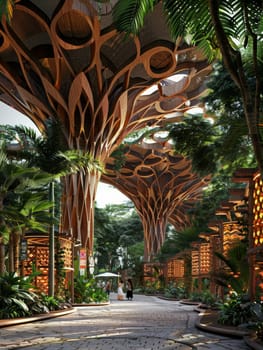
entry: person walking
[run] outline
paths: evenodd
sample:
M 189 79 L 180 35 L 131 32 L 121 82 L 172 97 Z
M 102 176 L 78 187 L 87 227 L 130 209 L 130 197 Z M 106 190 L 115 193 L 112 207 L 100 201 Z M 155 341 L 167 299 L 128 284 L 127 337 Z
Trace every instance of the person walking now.
M 105 288 L 105 292 L 107 293 L 108 297 L 109 300 L 111 289 L 111 285 L 110 281 L 107 281 Z
M 120 280 L 119 284 L 118 285 L 117 296 L 117 300 L 124 300 L 125 295 L 123 291 L 123 284 L 124 286 L 123 280 Z
M 127 281 L 127 289 L 126 296 L 128 300 L 133 300 L 133 284 L 131 279 L 129 278 Z

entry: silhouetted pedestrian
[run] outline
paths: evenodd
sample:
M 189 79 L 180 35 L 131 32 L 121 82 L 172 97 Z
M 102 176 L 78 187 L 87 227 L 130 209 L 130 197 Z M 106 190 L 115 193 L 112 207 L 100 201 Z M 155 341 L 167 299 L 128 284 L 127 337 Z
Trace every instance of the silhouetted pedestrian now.
M 117 298 L 119 300 L 124 300 L 125 295 L 123 291 L 123 282 L 121 279 L 118 285 Z
M 111 290 L 111 285 L 110 281 L 107 281 L 105 288 L 106 294 L 107 292 L 108 298 L 109 298 Z
M 133 298 L 133 284 L 131 279 L 129 278 L 127 281 L 127 289 L 126 296 L 128 300 L 132 300 Z

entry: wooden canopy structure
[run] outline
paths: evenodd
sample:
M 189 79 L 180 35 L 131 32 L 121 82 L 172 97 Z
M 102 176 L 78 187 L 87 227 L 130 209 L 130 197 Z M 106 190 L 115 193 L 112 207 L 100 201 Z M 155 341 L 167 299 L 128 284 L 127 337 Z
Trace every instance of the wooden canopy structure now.
M 159 6 L 147 18 L 144 28 L 138 37 L 126 37 L 116 31 L 112 25 L 111 9 L 113 3 L 88 0 L 54 0 L 50 1 L 28 0 L 21 1 L 16 0 L 11 23 L 2 18 L 0 32 L 0 100 L 29 117 L 40 130 L 45 128 L 45 122 L 52 117 L 60 121 L 69 149 L 77 149 L 89 154 L 104 165 L 110 155 L 129 133 L 148 126 L 163 125 L 174 121 L 186 111 L 198 105 L 199 99 L 205 88 L 204 82 L 212 67 L 195 47 L 189 47 L 179 39 L 175 42 L 171 41 Z M 65 178 L 62 206 L 61 232 L 71 236 L 73 241 L 78 241 L 91 252 L 93 248 L 94 204 L 97 186 L 102 174 L 87 169 L 77 174 L 71 175 Z M 156 233 L 148 240 L 147 253 L 157 251 L 164 237 L 158 239 Z
M 194 205 L 201 197 L 203 188 L 208 185 L 210 177 L 200 178 L 191 171 L 191 162 L 182 156 L 174 153 L 170 148 L 160 148 L 160 144 L 156 143 L 156 148 L 145 147 L 142 145 L 135 145 L 127 146 L 124 152 L 125 163 L 120 170 L 114 170 L 114 159 L 108 160 L 105 174 L 102 177 L 103 181 L 112 184 L 132 200 L 142 221 L 144 232 L 144 239 L 145 245 L 144 260 L 149 263 L 155 255 L 159 252 L 164 242 L 167 224 L 170 221 L 179 229 L 185 228 L 185 223 L 189 222 L 186 208 Z

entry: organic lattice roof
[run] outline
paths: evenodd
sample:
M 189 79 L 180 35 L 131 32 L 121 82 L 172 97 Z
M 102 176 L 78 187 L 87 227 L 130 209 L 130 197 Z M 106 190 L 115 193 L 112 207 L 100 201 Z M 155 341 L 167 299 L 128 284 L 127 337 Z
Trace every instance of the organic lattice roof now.
M 46 120 L 52 116 L 61 122 L 69 148 L 87 152 L 97 160 L 104 164 L 110 155 L 122 142 L 124 138 L 132 132 L 146 127 L 170 123 L 182 118 L 183 112 L 199 104 L 199 99 L 205 89 L 205 80 L 211 69 L 204 56 L 194 47 L 189 47 L 179 39 L 175 43 L 171 40 L 159 5 L 147 18 L 144 28 L 138 37 L 126 37 L 114 29 L 112 25 L 111 11 L 113 3 L 83 0 L 51 1 L 16 1 L 13 16 L 10 24 L 3 18 L 1 23 L 0 58 L 0 100 L 26 115 L 42 130 L 45 126 Z M 93 241 L 93 205 L 100 174 L 87 171 L 65 179 L 65 187 L 61 228 L 64 233 L 72 235 L 73 239 L 81 241 L 83 245 L 92 251 Z

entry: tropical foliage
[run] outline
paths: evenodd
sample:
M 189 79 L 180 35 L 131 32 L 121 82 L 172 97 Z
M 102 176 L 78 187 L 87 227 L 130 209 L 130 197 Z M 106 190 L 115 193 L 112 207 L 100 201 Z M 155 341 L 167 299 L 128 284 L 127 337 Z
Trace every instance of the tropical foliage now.
M 217 271 L 212 271 L 211 274 L 213 278 L 217 284 L 223 286 L 227 290 L 234 291 L 240 295 L 248 293 L 249 277 L 249 269 L 247 261 L 247 250 L 248 244 L 244 241 L 239 241 L 231 247 L 228 251 L 226 256 L 219 252 L 214 252 L 215 255 L 220 259 L 223 264 L 221 269 Z
M 259 302 L 255 302 L 251 303 L 246 295 L 241 295 L 234 292 L 229 296 L 229 300 L 222 304 L 219 316 L 219 323 L 232 326 L 236 326 L 243 325 L 252 327 L 254 324 L 254 328 L 257 323 L 263 320 L 263 315 L 262 304 Z
M 53 118 L 48 118 L 45 123 L 45 128 L 40 136 L 32 129 L 22 126 L 16 126 L 14 129 L 18 135 L 16 140 L 21 147 L 17 153 L 17 157 L 21 159 L 26 159 L 30 165 L 38 167 L 43 171 L 57 178 L 76 172 L 83 170 L 91 170 L 95 168 L 102 172 L 102 166 L 88 154 L 77 150 L 70 150 L 67 144 L 63 131 L 63 127 L 57 119 Z
M 80 277 L 74 279 L 74 295 L 75 303 L 99 303 L 108 301 L 108 296 L 106 292 L 100 287 L 95 279 L 91 278 L 92 279 L 87 279 L 84 277 L 80 276 Z
M 4 245 L 8 242 L 9 238 L 13 236 L 14 250 L 16 252 L 20 239 L 25 231 L 33 228 L 42 231 L 46 231 L 49 219 L 46 214 L 52 205 L 48 200 L 45 190 L 45 186 L 50 179 L 46 174 L 40 172 L 38 168 L 28 167 L 27 163 L 23 162 L 18 162 L 7 156 L 4 145 L 0 151 L 0 223 L 1 227 L 0 242 L 1 255 L 0 253 L 0 273 L 5 271 Z M 14 271 L 15 266 L 17 268 L 17 263 L 18 255 L 15 256 L 16 261 L 9 259 L 10 265 L 10 271 Z M 10 243 L 10 249 L 13 247 Z
M 28 170 L 37 169 L 37 174 L 44 174 L 48 186 L 45 190 L 46 200 L 50 200 L 49 207 L 46 205 L 46 211 L 45 216 L 42 210 L 42 222 L 44 219 L 50 224 L 45 226 L 45 232 L 49 232 L 49 244 L 50 248 L 49 261 L 49 292 L 50 296 L 54 296 L 54 279 L 55 259 L 54 255 L 55 247 L 55 223 L 60 222 L 55 219 L 60 217 L 60 213 L 58 208 L 60 208 L 60 198 L 56 198 L 54 189 L 56 185 L 54 180 L 70 174 L 74 172 L 96 169 L 101 170 L 100 164 L 87 154 L 82 153 L 79 151 L 72 151 L 68 148 L 61 124 L 54 118 L 49 118 L 45 124 L 45 128 L 40 136 L 33 129 L 22 126 L 9 127 L 1 137 L 5 142 L 7 153 L 12 162 L 16 164 L 24 163 Z M 32 212 L 33 199 L 31 202 L 27 202 L 27 209 L 24 204 L 22 210 L 25 215 L 26 209 Z M 17 207 L 12 206 L 13 213 L 17 213 Z M 31 222 L 31 229 L 37 229 L 37 224 L 35 221 L 35 228 Z M 21 195 L 26 196 L 24 188 Z M 38 210 L 40 210 L 40 205 L 38 202 Z M 43 209 L 44 203 L 41 204 Z M 56 202 L 58 204 L 55 209 Z M 11 214 L 9 209 L 9 215 Z M 22 232 L 25 232 L 27 228 Z
M 186 289 L 185 289 L 184 285 L 179 283 L 175 283 L 171 282 L 165 287 L 164 292 L 164 296 L 168 298 L 183 299 L 187 297 Z
M 214 66 L 213 73 L 208 77 L 207 86 L 210 92 L 202 99 L 206 107 L 204 117 L 213 120 L 214 129 L 216 129 L 219 136 L 217 140 L 218 145 L 216 154 L 215 156 L 228 172 L 231 173 L 238 167 L 255 167 L 256 165 L 253 149 L 250 137 L 248 135 L 248 129 L 245 121 L 244 110 L 242 103 L 242 100 L 237 87 L 222 64 L 218 62 Z
M 248 135 L 248 130 L 244 116 L 244 111 L 238 89 L 231 79 L 228 73 L 221 64 L 216 63 L 213 72 L 210 76 L 207 83 L 210 93 L 203 98 L 206 107 L 204 114 L 195 115 L 193 114 L 186 114 L 182 122 L 175 125 L 170 128 L 170 136 L 174 142 L 174 149 L 192 160 L 193 170 L 201 175 L 211 174 L 216 175 L 223 170 L 226 174 L 231 175 L 238 167 L 251 167 L 256 166 L 251 140 Z
M 53 298 L 49 298 L 41 294 L 36 293 L 32 284 L 32 279 L 37 275 L 35 273 L 27 277 L 20 277 L 14 272 L 10 273 L 6 273 L 0 276 L 0 319 L 14 318 L 31 316 L 37 314 L 47 313 L 53 310 L 57 310 L 61 308 L 59 301 Z
M 218 159 L 216 154 L 219 144 L 219 136 L 214 127 L 209 120 L 205 120 L 202 115 L 198 116 L 191 116 L 189 115 L 184 118 L 183 122 L 174 126 L 170 132 L 170 136 L 174 143 L 174 147 L 175 151 L 191 159 L 193 171 L 197 172 L 198 174 L 202 176 L 216 172 L 218 164 Z
M 198 46 L 211 62 L 221 57 L 228 72 L 238 89 L 242 102 L 245 120 L 248 130 L 248 134 L 252 141 L 254 151 L 260 170 L 263 165 L 262 133 L 260 121 L 262 117 L 262 78 L 262 47 L 263 10 L 262 1 L 252 0 L 247 1 L 237 0 L 225 0 L 221 1 L 207 0 L 190 1 L 172 0 L 161 1 L 157 0 L 119 0 L 114 9 L 114 19 L 116 27 L 119 31 L 129 34 L 139 35 L 140 31 L 144 24 L 146 15 L 150 12 L 160 3 L 173 39 L 183 38 L 186 43 Z
M 0 13 L 1 19 L 3 15 L 6 15 L 7 20 L 10 21 L 12 17 L 13 14 L 14 0 L 1 0 L 0 5 Z
M 132 204 L 130 203 L 120 205 L 107 205 L 106 208 L 95 208 L 95 242 L 94 249 L 98 256 L 98 269 L 102 271 L 119 271 L 122 269 L 126 269 L 132 266 L 135 267 L 135 264 L 140 262 L 140 259 L 143 254 L 143 230 L 141 221 Z M 138 248 L 138 244 L 142 242 L 142 247 Z

